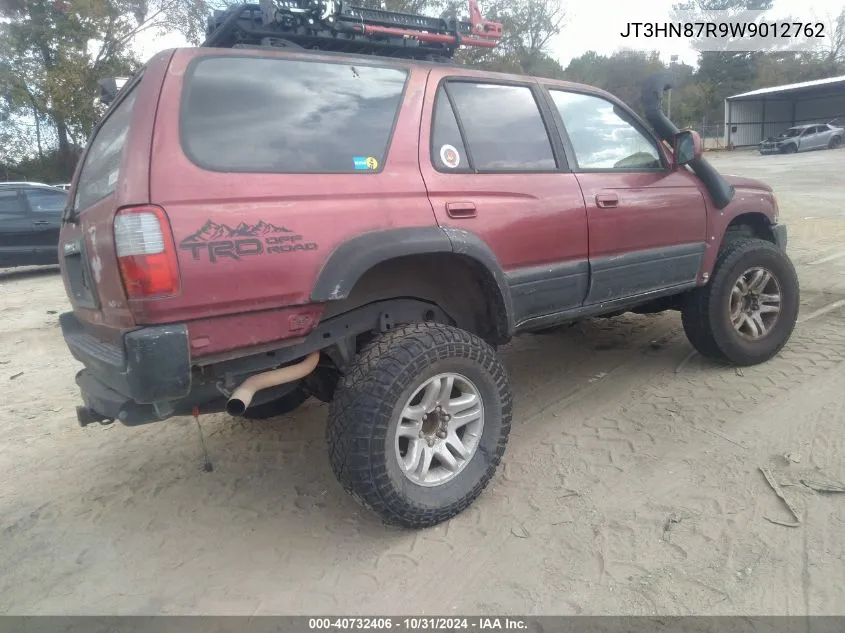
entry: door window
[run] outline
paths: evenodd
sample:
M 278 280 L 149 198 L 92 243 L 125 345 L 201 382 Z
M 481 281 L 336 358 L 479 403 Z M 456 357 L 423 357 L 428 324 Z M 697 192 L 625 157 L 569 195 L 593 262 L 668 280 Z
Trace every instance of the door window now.
M 659 152 L 653 140 L 633 124 L 626 113 L 607 100 L 596 96 L 551 89 L 551 96 L 564 124 L 580 169 L 601 170 L 662 170 L 663 166 Z
M 50 213 L 60 215 L 64 209 L 67 201 L 67 194 L 63 192 L 35 189 L 30 189 L 25 192 L 30 208 L 34 213 Z
M 492 172 L 508 172 L 555 171 L 557 167 L 550 139 L 532 91 L 528 86 L 520 86 L 454 81 L 448 83 L 448 91 L 457 109 L 465 141 L 472 158 L 471 166 L 475 171 Z

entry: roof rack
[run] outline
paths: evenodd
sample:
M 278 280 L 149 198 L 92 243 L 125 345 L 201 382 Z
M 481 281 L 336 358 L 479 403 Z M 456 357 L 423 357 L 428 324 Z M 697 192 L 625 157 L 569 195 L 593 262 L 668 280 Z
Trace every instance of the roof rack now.
M 241 4 L 222 11 L 216 11 L 207 24 L 206 39 L 202 46 L 229 48 L 261 46 L 270 47 L 297 48 L 348 53 L 360 53 L 409 59 L 434 60 L 450 59 L 460 46 L 494 48 L 503 35 L 502 24 L 485 20 L 481 14 L 476 0 L 469 0 L 469 20 L 448 19 L 369 8 L 348 4 L 342 0 L 260 0 L 259 4 Z

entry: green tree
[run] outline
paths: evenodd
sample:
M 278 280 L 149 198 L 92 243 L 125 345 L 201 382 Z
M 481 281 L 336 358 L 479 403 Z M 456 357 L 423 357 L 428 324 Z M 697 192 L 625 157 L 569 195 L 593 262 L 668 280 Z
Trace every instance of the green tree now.
M 53 137 L 63 179 L 70 178 L 77 156 L 98 118 L 94 105 L 98 81 L 105 76 L 131 74 L 139 65 L 131 46 L 137 34 L 147 31 L 177 30 L 193 41 L 200 40 L 208 7 L 202 0 L 5 0 L 0 6 L 0 84 L 7 116 L 3 122 L 3 134 L 20 139 L 30 133 L 26 126 L 35 126 L 41 160 L 47 148 L 44 141 Z
M 494 49 L 462 48 L 456 54 L 456 61 L 487 69 L 504 72 L 523 73 L 540 76 L 559 77 L 563 70 L 559 64 L 550 54 L 550 45 L 553 38 L 559 34 L 566 20 L 566 13 L 561 0 L 493 0 L 483 4 L 482 11 L 486 19 L 501 22 L 503 26 L 503 38 Z M 451 0 L 445 4 L 444 16 L 460 16 L 466 12 L 466 0 Z
M 622 100 L 642 115 L 641 93 L 644 82 L 653 74 L 667 70 L 666 66 L 661 60 L 658 53 L 621 49 L 608 56 L 599 55 L 592 51 L 572 60 L 564 71 L 563 77 L 570 81 L 592 85 L 608 91 Z M 676 89 L 686 84 L 692 76 L 693 70 L 690 66 L 683 64 L 673 64 L 670 69 L 673 75 L 680 83 L 676 83 Z

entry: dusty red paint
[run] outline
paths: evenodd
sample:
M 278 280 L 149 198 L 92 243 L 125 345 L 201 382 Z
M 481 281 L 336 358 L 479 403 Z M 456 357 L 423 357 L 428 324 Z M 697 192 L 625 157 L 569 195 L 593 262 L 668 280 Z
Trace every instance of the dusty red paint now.
M 674 167 L 662 173 L 443 174 L 433 168 L 429 152 L 431 114 L 438 82 L 446 75 L 486 76 L 478 70 L 412 64 L 404 101 L 382 173 L 337 175 L 227 174 L 206 171 L 191 163 L 179 147 L 179 117 L 182 78 L 191 59 L 213 52 L 206 49 L 183 49 L 156 55 L 145 69 L 124 155 L 122 173 L 116 192 L 82 213 L 80 225 L 64 225 L 61 244 L 84 235 L 91 255 L 99 258 L 101 277 L 97 285 L 101 310 L 74 309 L 89 330 L 103 339 L 118 342 L 122 331 L 145 324 L 188 323 L 194 357 L 305 336 L 317 323 L 323 307 L 309 304 L 309 295 L 319 271 L 335 247 L 364 232 L 401 227 L 451 226 L 471 231 L 488 243 L 504 270 L 612 255 L 634 250 L 705 241 L 708 246 L 699 281 L 712 269 L 723 232 L 734 216 L 749 212 L 762 213 L 774 220 L 777 211 L 770 189 L 756 181 L 735 178 L 737 197 L 725 210 L 714 210 L 704 187 L 687 169 Z M 209 262 L 209 253 L 199 248 L 177 249 L 182 288 L 178 296 L 160 300 L 127 301 L 116 261 L 112 224 L 115 212 L 122 207 L 152 203 L 165 209 L 176 245 L 211 220 L 231 226 L 267 222 L 284 226 L 303 243 L 315 245 L 305 250 Z M 476 205 L 476 217 L 458 218 L 448 215 L 446 203 L 469 200 Z M 590 92 L 619 103 L 607 92 L 544 79 L 542 85 Z M 306 53 L 231 50 L 228 55 L 261 56 L 280 54 L 295 57 Z M 600 208 L 596 199 L 609 194 L 618 198 L 618 208 Z M 496 75 L 497 80 L 527 81 L 525 77 Z M 668 163 L 672 155 L 661 145 Z

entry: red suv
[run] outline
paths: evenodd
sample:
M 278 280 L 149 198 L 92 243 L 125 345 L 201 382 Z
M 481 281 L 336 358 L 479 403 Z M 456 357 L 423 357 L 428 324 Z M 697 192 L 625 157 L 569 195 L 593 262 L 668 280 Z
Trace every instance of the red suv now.
M 285 49 L 199 48 L 161 52 L 123 88 L 96 131 L 75 176 L 60 241 L 62 275 L 74 310 L 60 320 L 71 353 L 86 366 L 76 376 L 85 406 L 78 409 L 80 423 L 113 418 L 131 426 L 200 411 L 264 417 L 293 409 L 310 396 L 331 403 L 326 435 L 331 465 L 345 488 L 389 522 L 420 528 L 460 513 L 482 492 L 503 456 L 511 424 L 512 400 L 508 376 L 494 349 L 514 336 L 600 315 L 678 310 L 692 345 L 705 356 L 740 365 L 758 364 L 774 356 L 789 339 L 798 311 L 799 289 L 772 189 L 752 179 L 722 177 L 702 159 L 698 136 L 677 130 L 660 112 L 661 84 L 647 89 L 649 128 L 624 103 L 596 88 L 545 79 L 491 73 L 448 64 Z

